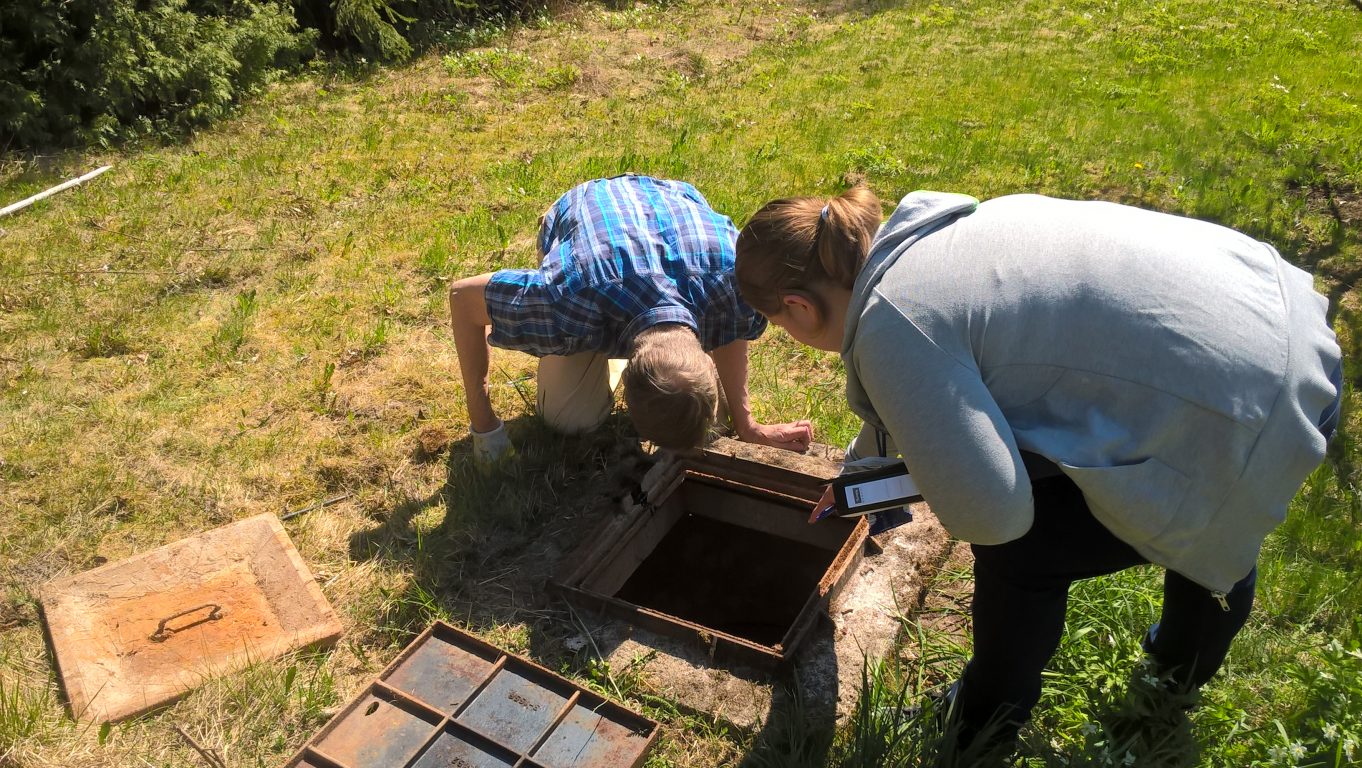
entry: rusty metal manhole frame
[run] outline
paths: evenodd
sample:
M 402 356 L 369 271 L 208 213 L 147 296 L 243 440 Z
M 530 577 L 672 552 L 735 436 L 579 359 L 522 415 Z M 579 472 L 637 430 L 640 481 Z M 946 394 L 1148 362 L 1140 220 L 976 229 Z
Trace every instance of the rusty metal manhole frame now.
M 600 610 L 639 627 L 688 642 L 705 651 L 711 663 L 743 663 L 767 670 L 783 666 L 793 657 L 819 617 L 855 573 L 863 557 L 868 536 L 868 524 L 863 517 L 855 520 L 829 519 L 819 525 L 843 525 L 848 529 L 847 537 L 780 642 L 766 645 L 592 590 L 588 585 L 593 575 L 623 553 L 636 535 L 653 521 L 653 513 L 687 480 L 717 486 L 729 491 L 800 508 L 801 518 L 818 500 L 828 479 L 707 450 L 670 456 L 652 468 L 644 479 L 640 496 L 621 499 L 623 513 L 612 517 L 586 539 L 586 543 L 565 561 L 566 565 L 549 584 L 577 606 Z

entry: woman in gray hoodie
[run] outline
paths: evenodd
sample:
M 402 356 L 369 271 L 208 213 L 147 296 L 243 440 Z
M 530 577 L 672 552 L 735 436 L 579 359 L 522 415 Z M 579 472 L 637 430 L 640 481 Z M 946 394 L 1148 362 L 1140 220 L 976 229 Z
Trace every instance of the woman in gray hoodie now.
M 1305 478 L 1320 462 L 1337 416 L 1341 354 L 1311 275 L 1286 263 L 1272 246 L 1214 224 L 1113 204 L 1013 195 L 980 203 L 968 195 L 916 192 L 904 197 L 882 228 L 880 202 L 861 187 L 834 198 L 788 198 L 770 202 L 755 215 L 738 238 L 736 272 L 743 299 L 802 343 L 842 354 L 850 406 L 867 424 L 848 458 L 885 448 L 901 456 L 923 496 L 949 533 L 970 543 L 975 557 L 974 655 L 953 691 L 965 739 L 992 720 L 1013 736 L 1039 698 L 1042 671 L 1061 639 L 1068 586 L 1074 581 L 1150 562 L 1166 568 L 1163 616 L 1145 635 L 1145 647 L 1170 689 L 1194 690 L 1213 676 L 1252 605 L 1257 552 Z

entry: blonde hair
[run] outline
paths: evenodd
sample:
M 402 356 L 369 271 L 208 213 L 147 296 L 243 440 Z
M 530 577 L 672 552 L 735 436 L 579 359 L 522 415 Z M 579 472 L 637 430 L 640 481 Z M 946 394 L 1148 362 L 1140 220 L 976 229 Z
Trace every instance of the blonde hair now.
M 850 290 L 864 263 L 882 218 L 880 200 L 869 188 L 858 186 L 830 199 L 810 197 L 781 198 L 767 203 L 750 220 L 737 238 L 735 271 L 741 297 L 757 311 L 769 317 L 782 311 L 782 295 L 801 291 L 820 304 L 819 289 L 829 285 Z
M 622 378 L 625 400 L 632 420 L 640 436 L 664 448 L 685 449 L 697 447 L 704 442 L 715 419 L 718 400 L 717 375 L 711 360 L 704 351 L 695 333 L 688 327 L 676 324 L 663 324 L 645 330 L 636 337 L 632 354 Z

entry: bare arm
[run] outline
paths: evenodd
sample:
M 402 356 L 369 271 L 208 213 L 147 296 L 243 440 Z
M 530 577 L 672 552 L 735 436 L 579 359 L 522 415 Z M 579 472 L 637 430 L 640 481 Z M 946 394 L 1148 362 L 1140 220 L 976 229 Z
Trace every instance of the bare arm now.
M 487 339 L 491 323 L 485 304 L 485 289 L 492 272 L 456 281 L 449 288 L 449 300 L 451 327 L 457 352 L 461 375 L 465 390 L 471 429 L 477 432 L 489 432 L 501 423 L 491 405 L 488 387 L 490 349 Z
M 768 445 L 798 452 L 806 451 L 812 441 L 812 428 L 810 422 L 805 420 L 784 424 L 762 425 L 752 417 L 748 387 L 748 341 L 739 339 L 711 352 L 738 436 L 743 441 Z

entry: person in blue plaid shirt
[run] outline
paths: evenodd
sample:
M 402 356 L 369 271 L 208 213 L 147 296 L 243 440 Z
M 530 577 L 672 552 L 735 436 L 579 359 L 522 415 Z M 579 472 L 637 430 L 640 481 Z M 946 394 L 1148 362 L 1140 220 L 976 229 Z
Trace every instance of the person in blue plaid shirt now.
M 602 423 L 613 407 L 613 390 L 622 377 L 626 403 L 639 435 L 664 447 L 690 448 L 704 441 L 717 416 L 720 384 L 739 439 L 799 451 L 807 450 L 813 436 L 809 421 L 765 426 L 752 418 L 747 387 L 747 345 L 765 330 L 767 321 L 739 298 L 733 273 L 737 232 L 729 218 L 714 211 L 693 185 L 635 174 L 585 182 L 562 195 L 542 216 L 537 246 L 544 259 L 538 269 L 506 269 L 456 281 L 449 291 L 451 323 L 464 385 L 477 460 L 492 461 L 511 451 L 510 441 L 489 400 L 488 383 L 490 345 L 538 355 L 538 411 L 551 426 L 568 433 L 587 432 Z

